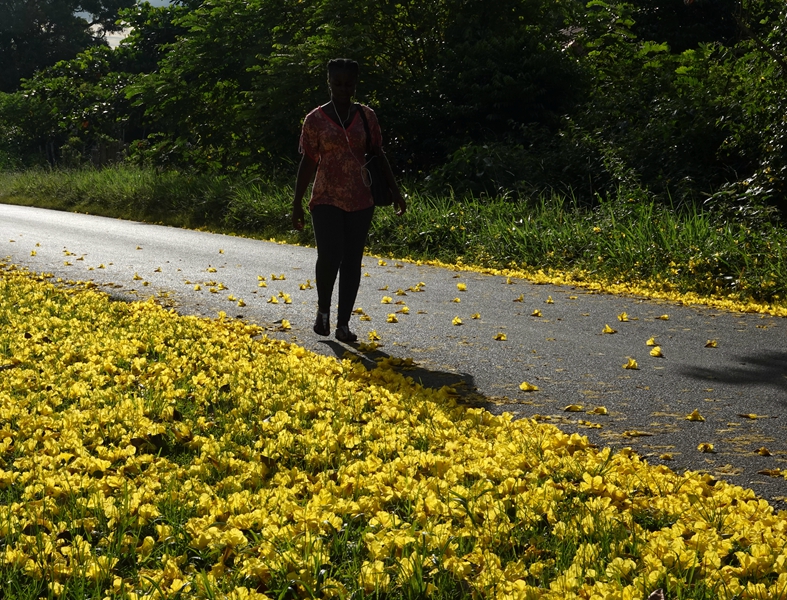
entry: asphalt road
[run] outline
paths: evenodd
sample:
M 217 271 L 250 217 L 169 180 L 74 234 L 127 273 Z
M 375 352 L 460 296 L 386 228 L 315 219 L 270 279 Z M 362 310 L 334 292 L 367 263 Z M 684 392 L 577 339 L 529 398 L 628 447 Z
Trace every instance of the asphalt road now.
M 532 284 L 527 281 L 366 257 L 357 304 L 371 320 L 354 316 L 351 325 L 363 342 L 372 329 L 380 335 L 379 351 L 368 356 L 356 348 L 312 333 L 317 291 L 313 286 L 315 249 L 84 215 L 0 204 L 0 259 L 67 280 L 92 280 L 119 300 L 155 297 L 182 313 L 216 317 L 219 311 L 268 327 L 270 336 L 282 338 L 324 354 L 341 356 L 348 351 L 361 355 L 369 363 L 382 356 L 411 357 L 419 366 L 407 374 L 427 385 L 457 384 L 466 402 L 520 417 L 534 417 L 586 435 L 599 446 L 631 447 L 653 464 L 664 464 L 677 471 L 702 470 L 753 490 L 779 508 L 787 507 L 787 478 L 768 476 L 767 471 L 787 470 L 787 322 L 779 317 L 734 313 L 643 299 L 590 293 L 579 288 Z M 664 356 L 652 357 L 648 339 L 655 338 Z M 293 325 L 289 332 L 278 331 L 284 318 Z M 525 393 L 519 387 L 525 381 L 539 388 Z M 639 369 L 623 369 L 631 357 L 638 363 Z M 712 444 L 714 452 L 699 452 L 699 444 Z M 704 421 L 686 419 L 695 409 Z M 590 412 L 597 407 L 606 407 L 607 415 Z M 394 314 L 399 322 L 388 323 L 388 314 Z M 617 333 L 602 333 L 607 324 Z M 617 318 L 626 312 L 628 321 Z

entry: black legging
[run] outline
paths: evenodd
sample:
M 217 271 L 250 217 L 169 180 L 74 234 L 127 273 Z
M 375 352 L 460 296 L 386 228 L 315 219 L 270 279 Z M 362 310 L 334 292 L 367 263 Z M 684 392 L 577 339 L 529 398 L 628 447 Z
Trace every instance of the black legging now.
M 317 205 L 310 210 L 318 253 L 316 268 L 316 282 L 318 294 L 318 307 L 321 312 L 326 313 L 330 312 L 332 293 L 337 274 L 340 273 L 337 325 L 346 325 L 349 321 L 360 283 L 362 258 L 368 232 L 374 212 L 374 207 L 358 211 L 348 212 L 331 205 Z

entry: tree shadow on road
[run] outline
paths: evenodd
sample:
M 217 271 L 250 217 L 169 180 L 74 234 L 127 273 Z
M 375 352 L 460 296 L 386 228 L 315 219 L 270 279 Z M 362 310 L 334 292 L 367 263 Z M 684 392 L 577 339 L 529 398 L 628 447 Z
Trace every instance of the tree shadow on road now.
M 682 367 L 679 371 L 684 375 L 695 379 L 712 380 L 731 385 L 751 385 L 755 384 L 771 386 L 787 392 L 787 352 L 770 351 L 759 353 L 732 357 L 731 364 L 727 362 L 716 367 Z

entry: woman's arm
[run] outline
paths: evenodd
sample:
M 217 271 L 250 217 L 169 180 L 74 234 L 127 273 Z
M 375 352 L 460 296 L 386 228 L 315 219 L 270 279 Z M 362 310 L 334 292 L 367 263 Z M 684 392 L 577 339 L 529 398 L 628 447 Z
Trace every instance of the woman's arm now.
M 386 155 L 385 154 L 381 147 L 376 147 L 374 150 L 382 164 L 384 173 L 393 197 L 393 202 L 398 209 L 396 214 L 400 216 L 404 214 L 407 208 L 405 200 L 400 191 Z
M 303 229 L 305 221 L 305 216 L 302 203 L 307 187 L 313 180 L 317 167 L 317 163 L 304 152 L 298 170 L 293 201 L 292 222 L 294 229 L 299 231 Z

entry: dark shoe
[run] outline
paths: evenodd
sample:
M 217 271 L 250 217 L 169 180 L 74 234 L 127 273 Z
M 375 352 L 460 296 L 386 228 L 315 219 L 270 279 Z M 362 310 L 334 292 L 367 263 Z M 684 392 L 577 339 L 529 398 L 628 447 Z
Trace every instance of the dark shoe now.
M 348 325 L 341 325 L 336 327 L 335 335 L 336 339 L 342 342 L 348 343 L 357 341 L 357 335 L 351 332 Z
M 328 336 L 330 333 L 330 322 L 329 313 L 323 313 L 318 310 L 317 314 L 313 329 L 316 334 L 323 336 Z

